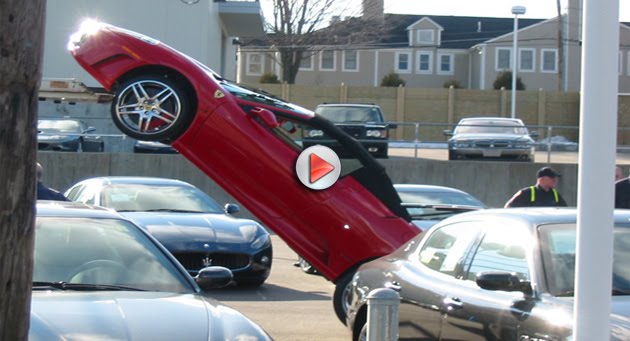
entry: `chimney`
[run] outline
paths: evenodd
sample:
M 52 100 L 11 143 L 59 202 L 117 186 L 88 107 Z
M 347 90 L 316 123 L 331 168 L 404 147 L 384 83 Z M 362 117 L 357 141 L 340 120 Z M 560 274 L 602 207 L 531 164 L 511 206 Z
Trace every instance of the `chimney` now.
M 363 9 L 363 13 L 362 18 L 365 19 L 384 19 L 384 0 L 362 0 Z

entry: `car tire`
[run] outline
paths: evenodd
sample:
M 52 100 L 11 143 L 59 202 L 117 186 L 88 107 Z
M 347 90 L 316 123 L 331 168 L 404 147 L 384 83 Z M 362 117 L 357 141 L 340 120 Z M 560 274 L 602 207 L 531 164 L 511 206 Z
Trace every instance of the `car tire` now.
M 348 308 L 350 304 L 350 296 L 352 279 L 355 272 L 353 268 L 353 270 L 349 271 L 342 275 L 336 283 L 334 292 L 333 297 L 333 305 L 335 313 L 339 320 L 346 326 L 346 320 Z
M 111 108 L 112 119 L 117 127 L 125 134 L 139 140 L 155 141 L 172 140 L 176 139 L 188 126 L 196 112 L 187 95 L 183 83 L 164 75 L 143 75 L 134 77 L 122 82 L 117 88 Z
M 307 261 L 301 257 L 299 257 L 298 262 L 299 267 L 300 267 L 303 272 L 309 274 L 313 274 L 317 273 L 317 270 Z
M 457 154 L 453 151 L 449 150 L 448 153 L 448 160 L 457 160 Z
M 100 143 L 98 146 L 97 151 L 98 152 L 104 152 L 104 143 Z

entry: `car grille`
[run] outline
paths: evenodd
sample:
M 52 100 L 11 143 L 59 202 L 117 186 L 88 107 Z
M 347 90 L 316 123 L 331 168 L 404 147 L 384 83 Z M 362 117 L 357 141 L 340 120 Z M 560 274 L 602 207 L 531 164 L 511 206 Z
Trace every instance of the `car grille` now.
M 361 138 L 363 129 L 362 127 L 343 127 L 342 129 L 348 134 L 353 137 L 356 138 Z
M 475 147 L 482 148 L 507 148 L 511 145 L 509 141 L 501 140 L 482 140 L 478 141 L 475 141 Z
M 218 266 L 222 266 L 232 270 L 243 268 L 249 265 L 250 261 L 250 257 L 248 255 L 238 254 L 233 254 L 213 253 L 209 254 L 203 253 L 178 253 L 174 255 L 181 264 L 188 270 L 198 270 L 204 267 L 204 262 L 211 262 L 207 265 Z

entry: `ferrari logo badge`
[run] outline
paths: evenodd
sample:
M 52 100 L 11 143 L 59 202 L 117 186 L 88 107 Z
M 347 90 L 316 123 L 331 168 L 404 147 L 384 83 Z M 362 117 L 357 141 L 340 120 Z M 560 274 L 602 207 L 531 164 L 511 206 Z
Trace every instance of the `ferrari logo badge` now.
M 214 95 L 214 99 L 215 98 L 219 99 L 225 97 L 225 95 L 222 91 L 218 90 L 216 90 Z

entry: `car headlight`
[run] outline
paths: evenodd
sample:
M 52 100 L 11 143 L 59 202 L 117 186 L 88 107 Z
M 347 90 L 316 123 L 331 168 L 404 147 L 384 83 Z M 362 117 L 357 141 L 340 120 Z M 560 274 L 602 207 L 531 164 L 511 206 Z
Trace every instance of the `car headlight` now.
M 531 147 L 531 143 L 528 141 L 515 141 L 513 145 L 513 148 L 518 148 L 525 149 Z
M 309 134 L 309 137 L 319 137 L 323 136 L 323 131 L 319 130 L 310 130 L 308 134 Z
M 472 144 L 469 142 L 454 142 L 453 145 L 456 148 L 467 148 L 472 147 Z
M 256 249 L 260 249 L 268 246 L 271 242 L 270 235 L 265 233 L 257 237 L 250 245 L 252 248 Z
M 71 35 L 70 39 L 67 46 L 68 50 L 73 50 L 80 47 L 89 37 L 97 33 L 105 24 L 104 24 L 93 19 L 87 19 L 81 23 L 78 31 Z
M 367 130 L 366 132 L 366 136 L 370 137 L 381 138 L 379 137 L 386 138 L 387 136 L 387 134 L 385 130 Z

